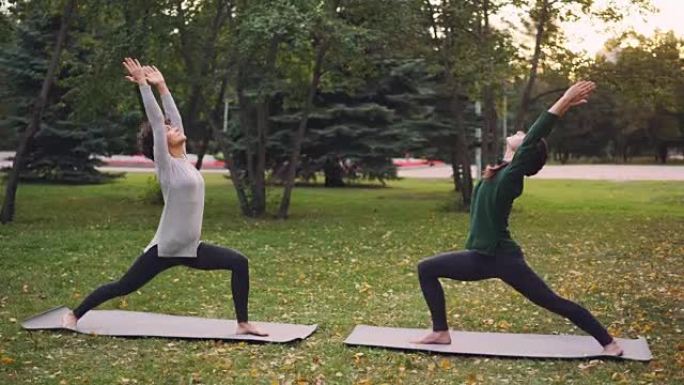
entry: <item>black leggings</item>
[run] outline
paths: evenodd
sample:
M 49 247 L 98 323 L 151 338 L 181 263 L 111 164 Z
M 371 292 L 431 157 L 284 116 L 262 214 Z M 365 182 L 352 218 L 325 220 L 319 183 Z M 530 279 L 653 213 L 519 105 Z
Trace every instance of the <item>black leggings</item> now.
M 592 336 L 603 346 L 610 344 L 613 340 L 604 327 L 584 308 L 555 294 L 544 282 L 527 264 L 521 252 L 489 256 L 470 250 L 466 251 L 444 253 L 422 260 L 418 265 L 418 270 L 420 285 L 431 314 L 434 331 L 448 331 L 444 294 L 439 278 L 443 277 L 463 281 L 475 281 L 493 278 L 499 278 L 537 305 L 567 318 L 580 328 Z
M 248 259 L 237 251 L 204 243 L 200 243 L 197 250 L 197 258 L 183 257 L 158 257 L 156 245 L 140 256 L 136 260 L 126 273 L 117 281 L 101 286 L 95 290 L 74 310 L 74 315 L 80 319 L 85 313 L 106 301 L 116 297 L 126 295 L 138 289 L 148 282 L 158 274 L 169 268 L 180 265 L 202 270 L 212 270 L 223 269 L 232 271 L 231 286 L 237 321 L 242 322 L 248 322 L 248 306 L 249 278 Z

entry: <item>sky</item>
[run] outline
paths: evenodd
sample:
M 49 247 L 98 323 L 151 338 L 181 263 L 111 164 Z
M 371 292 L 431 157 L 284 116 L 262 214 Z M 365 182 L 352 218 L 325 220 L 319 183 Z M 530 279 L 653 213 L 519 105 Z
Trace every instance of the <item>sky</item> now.
M 562 25 L 568 39 L 568 48 L 576 52 L 585 51 L 592 56 L 603 48 L 603 43 L 608 39 L 631 28 L 642 34 L 649 36 L 657 30 L 666 31 L 673 30 L 679 36 L 684 37 L 684 0 L 651 0 L 652 4 L 657 8 L 654 13 L 639 14 L 638 12 L 632 12 L 620 22 L 611 25 L 601 21 L 593 20 L 583 20 Z M 616 3 L 627 3 L 623 0 L 614 1 Z
M 652 35 L 657 30 L 666 31 L 673 30 L 679 37 L 684 37 L 684 0 L 650 0 L 655 9 L 653 12 L 647 11 L 641 11 L 630 5 L 629 0 L 596 0 L 596 6 L 601 7 L 610 3 L 627 7 L 629 12 L 624 19 L 616 23 L 607 23 L 598 19 L 584 18 L 577 21 L 563 23 L 562 27 L 567 39 L 567 48 L 578 53 L 584 52 L 588 55 L 592 56 L 601 51 L 606 40 L 619 35 L 623 32 L 632 29 L 647 36 Z M 513 9 L 509 9 L 501 11 L 501 17 L 516 24 L 515 20 L 525 16 Z

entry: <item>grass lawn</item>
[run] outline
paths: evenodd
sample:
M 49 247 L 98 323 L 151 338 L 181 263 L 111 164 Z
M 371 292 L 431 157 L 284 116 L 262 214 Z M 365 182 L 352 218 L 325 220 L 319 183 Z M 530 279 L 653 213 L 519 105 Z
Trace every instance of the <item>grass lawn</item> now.
M 510 227 L 525 250 L 529 264 L 560 294 L 584 304 L 619 337 L 646 336 L 656 359 L 649 363 L 577 360 L 569 361 L 440 356 L 348 347 L 341 343 L 356 323 L 429 328 L 428 312 L 419 289 L 415 269 L 419 259 L 444 251 L 462 248 L 467 230 L 468 215 L 445 210 L 453 196 L 449 181 L 395 181 L 386 188 L 362 189 L 296 188 L 290 220 L 244 220 L 239 214 L 231 185 L 220 175 L 208 175 L 203 240 L 241 250 L 250 258 L 251 279 L 250 316 L 255 320 L 320 324 L 319 330 L 308 340 L 291 346 L 153 339 L 125 339 L 79 335 L 67 332 L 24 332 L 18 323 L 28 316 L 60 304 L 75 306 L 91 289 L 121 275 L 154 234 L 161 208 L 142 201 L 148 175 L 130 175 L 126 178 L 107 185 L 76 187 L 31 185 L 20 187 L 16 223 L 0 227 L 0 384 L 570 384 L 684 384 L 684 283 L 684 184 L 659 182 L 622 183 L 530 180 L 515 207 Z M 529 303 L 498 280 L 462 284 L 444 281 L 451 327 L 466 330 L 582 334 L 572 324 Z M 234 318 L 227 272 L 198 272 L 179 268 L 165 272 L 140 291 L 101 306 L 108 308 Z

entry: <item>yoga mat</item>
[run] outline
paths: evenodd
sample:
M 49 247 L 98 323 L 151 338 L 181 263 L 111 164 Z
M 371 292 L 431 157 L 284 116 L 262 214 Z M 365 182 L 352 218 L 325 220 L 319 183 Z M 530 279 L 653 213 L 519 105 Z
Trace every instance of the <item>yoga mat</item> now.
M 238 335 L 234 334 L 237 323 L 233 320 L 215 319 L 187 316 L 180 316 L 154 313 L 114 310 L 93 310 L 85 314 L 78 322 L 76 332 L 87 334 L 126 337 L 154 337 L 192 339 L 212 339 L 280 343 L 284 343 L 306 339 L 317 329 L 317 325 L 305 325 L 259 322 L 250 322 L 270 334 L 266 338 L 252 335 Z M 64 329 L 61 325 L 61 317 L 70 310 L 65 307 L 58 307 L 33 316 L 21 323 L 22 327 L 28 330 L 51 329 Z
M 523 334 L 505 333 L 487 333 L 454 331 L 450 332 L 452 341 L 450 345 L 415 344 L 409 341 L 418 340 L 430 332 L 425 329 L 393 328 L 357 325 L 344 342 L 348 345 L 353 345 L 405 350 L 422 351 L 437 353 L 511 357 L 542 358 L 590 358 L 613 357 L 601 355 L 602 347 L 591 336 L 558 335 Z M 652 355 L 645 338 L 631 339 L 615 338 L 624 351 L 624 355 L 617 358 L 641 361 L 648 361 L 652 359 Z

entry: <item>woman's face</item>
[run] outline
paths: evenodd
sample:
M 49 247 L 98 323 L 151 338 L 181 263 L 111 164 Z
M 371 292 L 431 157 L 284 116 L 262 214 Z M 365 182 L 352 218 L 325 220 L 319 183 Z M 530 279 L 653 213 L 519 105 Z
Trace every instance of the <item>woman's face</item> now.
M 525 137 L 525 133 L 522 131 L 517 131 L 515 134 L 510 136 L 506 138 L 507 147 L 512 151 L 514 152 L 519 148 L 523 141 Z
M 181 145 L 186 142 L 187 138 L 181 131 L 179 128 L 166 124 L 167 134 L 167 140 L 169 147 L 173 147 Z

